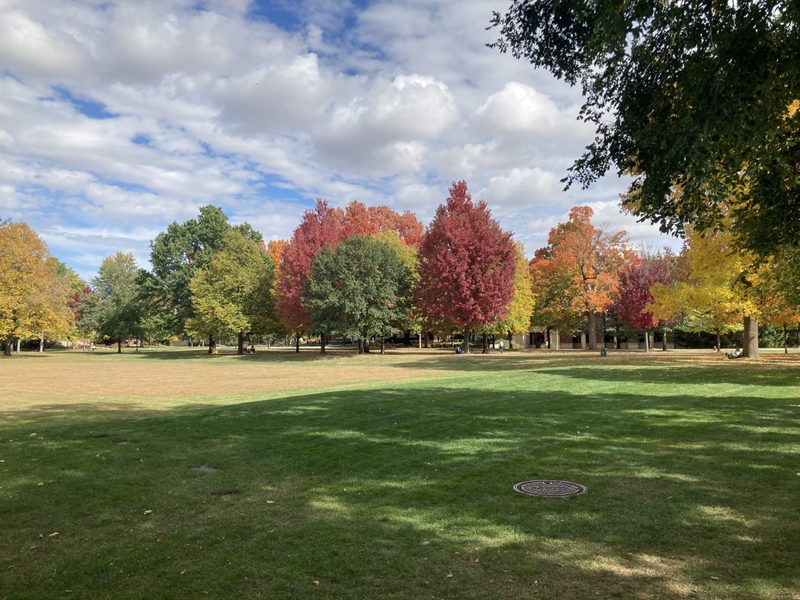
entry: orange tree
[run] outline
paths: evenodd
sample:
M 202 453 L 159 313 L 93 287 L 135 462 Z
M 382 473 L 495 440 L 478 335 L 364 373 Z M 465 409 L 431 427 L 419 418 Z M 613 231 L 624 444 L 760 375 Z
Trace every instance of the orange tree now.
M 568 221 L 559 224 L 550 231 L 547 248 L 540 254 L 551 261 L 550 271 L 559 275 L 560 285 L 567 286 L 562 295 L 562 311 L 567 308 L 566 301 L 570 310 L 586 315 L 589 349 L 597 348 L 596 325 L 596 315 L 605 312 L 612 304 L 619 285 L 619 271 L 624 261 L 626 234 L 623 230 L 612 234 L 590 223 L 593 212 L 589 206 L 571 208 Z

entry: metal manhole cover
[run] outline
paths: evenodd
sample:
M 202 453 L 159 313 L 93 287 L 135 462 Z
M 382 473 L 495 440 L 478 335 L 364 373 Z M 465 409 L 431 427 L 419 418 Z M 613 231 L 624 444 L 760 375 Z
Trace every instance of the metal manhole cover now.
M 530 480 L 518 483 L 514 486 L 514 490 L 521 493 L 534 496 L 549 497 L 563 497 L 582 494 L 586 491 L 586 487 L 580 484 L 567 481 L 557 480 Z

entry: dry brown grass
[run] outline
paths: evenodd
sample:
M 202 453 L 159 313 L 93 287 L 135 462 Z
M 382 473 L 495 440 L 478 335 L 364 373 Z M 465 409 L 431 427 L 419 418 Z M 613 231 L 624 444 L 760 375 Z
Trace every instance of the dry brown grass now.
M 255 356 L 218 355 L 210 356 L 182 351 L 173 351 L 159 354 L 142 352 L 138 355 L 129 350 L 121 356 L 112 353 L 58 352 L 18 355 L 0 362 L 0 409 L 22 411 L 42 405 L 100 403 L 159 408 L 223 397 L 271 396 L 285 393 L 382 382 L 396 382 L 415 379 L 446 376 L 447 370 L 424 367 L 424 355 L 411 353 L 361 356 L 334 352 L 325 357 L 301 354 L 300 364 L 292 353 L 284 351 L 264 352 Z M 449 359 L 451 355 L 439 352 L 436 359 Z M 417 363 L 418 368 L 408 369 L 408 361 Z
M 121 355 L 112 352 L 56 351 L 43 354 L 25 353 L 0 361 L 0 409 L 7 414 L 47 406 L 101 403 L 107 407 L 161 409 L 194 402 L 211 403 L 310 392 L 317 390 L 448 377 L 484 368 L 486 360 L 493 362 L 492 369 L 508 369 L 583 366 L 631 366 L 651 364 L 672 368 L 682 368 L 714 365 L 732 369 L 779 369 L 800 367 L 800 354 L 764 353 L 759 361 L 728 361 L 724 355 L 705 351 L 610 352 L 609 357 L 602 360 L 595 352 L 539 350 L 459 356 L 447 350 L 405 349 L 359 356 L 351 351 L 333 351 L 324 356 L 309 349 L 297 354 L 287 350 L 260 351 L 254 356 L 219 355 L 209 356 L 200 351 L 183 350 L 126 352 Z

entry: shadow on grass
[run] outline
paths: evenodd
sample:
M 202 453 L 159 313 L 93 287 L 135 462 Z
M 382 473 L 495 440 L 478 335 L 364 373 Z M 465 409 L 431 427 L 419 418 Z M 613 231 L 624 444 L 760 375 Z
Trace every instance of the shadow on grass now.
M 10 598 L 58 597 L 68 588 L 80 597 L 196 597 L 206 592 L 212 597 L 439 598 L 542 597 L 789 597 L 798 590 L 798 437 L 800 410 L 793 398 L 736 397 L 713 400 L 678 394 L 656 398 L 635 394 L 547 392 L 453 388 L 445 385 L 411 389 L 390 388 L 333 392 L 219 407 L 187 407 L 157 414 L 112 406 L 53 406 L 24 425 L 0 423 L 0 519 L 5 524 L 0 546 L 0 581 Z M 511 491 L 515 482 L 535 478 L 573 480 L 587 485 L 587 494 L 566 500 L 528 498 Z M 209 464 L 220 471 L 200 475 L 189 468 Z

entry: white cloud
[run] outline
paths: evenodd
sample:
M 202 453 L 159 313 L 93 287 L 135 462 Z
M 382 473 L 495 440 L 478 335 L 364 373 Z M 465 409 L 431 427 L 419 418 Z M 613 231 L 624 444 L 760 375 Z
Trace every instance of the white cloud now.
M 488 187 L 482 191 L 481 195 L 491 199 L 491 203 L 500 205 L 504 207 L 519 207 L 539 205 L 556 205 L 563 202 L 562 187 L 558 176 L 551 172 L 546 171 L 538 167 L 532 168 L 515 168 L 505 174 L 490 178 Z
M 492 11 L 506 8 L 503 0 L 377 0 L 365 8 L 334 0 L 300 0 L 280 5 L 297 13 L 300 26 L 291 32 L 263 19 L 248 20 L 248 0 L 145 0 L 134 2 L 0 0 L 4 18 L 0 19 L 0 210 L 46 231 L 55 248 L 78 257 L 84 270 L 98 252 L 83 252 L 81 243 L 104 251 L 133 242 L 138 258 L 146 257 L 146 243 L 137 236 L 162 230 L 170 221 L 189 218 L 206 202 L 223 206 L 234 222 L 249 220 L 269 238 L 288 237 L 305 207 L 318 195 L 340 206 L 353 199 L 413 210 L 428 220 L 454 180 L 466 179 L 476 198 L 485 198 L 503 225 L 527 240 L 540 234 L 523 225 L 560 217 L 571 203 L 595 202 L 609 220 L 620 218 L 613 204 L 624 183 L 610 176 L 588 191 L 561 192 L 558 180 L 592 135 L 576 118 L 578 93 L 528 65 L 485 47 L 497 34 L 486 30 Z M 632 234 L 650 240 L 652 229 L 631 226 Z M 106 119 L 93 118 L 104 107 Z

